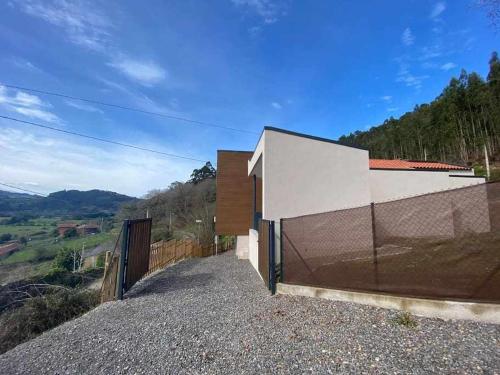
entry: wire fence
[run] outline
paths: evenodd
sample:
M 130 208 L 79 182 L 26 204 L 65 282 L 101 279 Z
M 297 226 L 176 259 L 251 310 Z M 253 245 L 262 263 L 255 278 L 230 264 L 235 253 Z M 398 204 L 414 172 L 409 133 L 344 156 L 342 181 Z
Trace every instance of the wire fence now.
M 309 285 L 338 289 L 387 293 L 415 297 L 500 302 L 500 183 L 489 183 L 356 208 L 286 219 L 282 221 L 283 282 L 292 284 Z

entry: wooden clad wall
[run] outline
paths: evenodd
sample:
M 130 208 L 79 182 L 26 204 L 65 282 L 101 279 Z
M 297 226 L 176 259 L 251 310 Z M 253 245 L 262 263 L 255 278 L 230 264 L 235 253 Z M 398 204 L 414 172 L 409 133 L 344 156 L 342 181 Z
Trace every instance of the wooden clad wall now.
M 216 235 L 248 235 L 248 230 L 253 226 L 253 184 L 252 177 L 248 177 L 248 161 L 251 157 L 253 153 L 244 151 L 223 151 L 219 150 L 217 156 L 216 199 Z M 262 183 L 260 179 L 257 182 L 257 211 L 261 212 Z

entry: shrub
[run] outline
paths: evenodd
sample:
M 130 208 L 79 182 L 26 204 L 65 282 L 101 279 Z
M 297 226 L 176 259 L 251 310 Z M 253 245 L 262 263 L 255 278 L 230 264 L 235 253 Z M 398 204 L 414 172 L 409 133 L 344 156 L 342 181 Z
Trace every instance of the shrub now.
M 79 316 L 95 307 L 99 302 L 99 293 L 96 291 L 73 289 L 55 288 L 50 292 L 42 296 L 31 298 L 24 303 L 20 308 L 4 313 L 0 318 L 0 354 L 12 348 L 21 343 L 31 339 L 37 336 L 43 332 L 71 319 Z
M 102 253 L 98 255 L 96 262 L 96 267 L 99 268 L 104 268 L 105 266 L 105 260 L 106 254 L 104 253 Z
M 46 275 L 39 279 L 39 282 L 55 285 L 59 285 L 73 288 L 83 284 L 85 281 L 83 276 L 79 273 L 72 273 L 65 269 L 59 268 L 54 268 L 49 271 Z
M 0 236 L 0 243 L 3 243 L 11 240 L 12 238 L 12 234 L 8 233 L 5 233 Z
M 76 228 L 72 228 L 64 232 L 63 238 L 73 238 L 78 236 L 78 232 L 77 232 Z
M 56 269 L 62 269 L 70 271 L 73 271 L 75 267 L 79 266 L 81 254 L 79 252 L 69 248 L 64 247 L 59 250 L 55 258 L 54 257 L 54 262 L 53 267 Z

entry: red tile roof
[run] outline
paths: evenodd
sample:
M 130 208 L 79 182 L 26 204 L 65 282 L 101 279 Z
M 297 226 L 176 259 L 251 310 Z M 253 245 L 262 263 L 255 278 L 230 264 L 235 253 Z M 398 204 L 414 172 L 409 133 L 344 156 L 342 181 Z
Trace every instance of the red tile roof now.
M 2 256 L 10 253 L 19 249 L 19 245 L 16 241 L 15 243 L 11 243 L 4 245 L 0 246 L 0 256 Z
M 395 159 L 396 160 L 382 159 L 369 159 L 369 167 L 372 169 L 392 169 L 415 170 L 470 170 L 470 168 L 461 166 L 438 162 L 420 161 L 414 161 Z
M 77 226 L 77 224 L 73 223 L 60 223 L 59 225 L 58 223 L 58 228 L 76 228 Z

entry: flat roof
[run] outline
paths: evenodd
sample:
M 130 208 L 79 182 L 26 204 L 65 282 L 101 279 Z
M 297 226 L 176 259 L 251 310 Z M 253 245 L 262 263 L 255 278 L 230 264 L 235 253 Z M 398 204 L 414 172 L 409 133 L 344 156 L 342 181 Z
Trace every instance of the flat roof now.
M 288 130 L 271 126 L 264 126 L 258 141 L 257 144 L 259 143 L 262 136 L 266 130 L 273 131 L 285 134 L 318 141 L 330 143 L 343 146 L 362 150 L 369 151 L 368 149 L 357 145 L 353 145 L 347 144 L 341 142 L 326 138 L 311 135 Z

